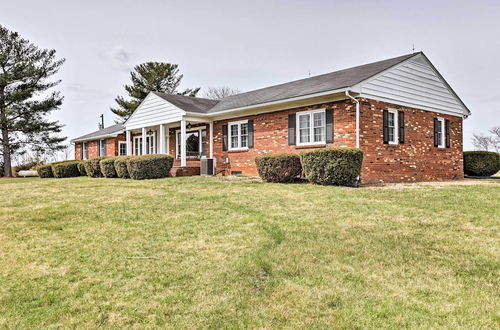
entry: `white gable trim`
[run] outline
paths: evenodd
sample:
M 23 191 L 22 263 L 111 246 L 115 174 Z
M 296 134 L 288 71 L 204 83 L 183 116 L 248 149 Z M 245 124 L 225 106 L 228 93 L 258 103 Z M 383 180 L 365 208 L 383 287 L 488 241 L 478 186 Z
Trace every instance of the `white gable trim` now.
M 158 96 L 154 93 L 150 92 L 124 124 L 126 130 L 136 129 L 138 128 L 154 126 L 162 124 L 166 124 L 180 121 L 186 112 L 173 104 Z
M 359 93 L 359 96 L 366 98 L 414 108 L 462 117 L 470 115 L 470 111 L 423 53 L 419 53 L 414 56 L 402 62 L 367 79 L 352 87 L 353 91 Z

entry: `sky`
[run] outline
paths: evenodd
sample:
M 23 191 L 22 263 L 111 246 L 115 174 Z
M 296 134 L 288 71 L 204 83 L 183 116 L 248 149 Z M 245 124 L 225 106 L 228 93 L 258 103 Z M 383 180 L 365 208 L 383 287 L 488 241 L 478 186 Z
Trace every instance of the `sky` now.
M 177 63 L 184 77 L 180 88 L 206 87 L 229 86 L 243 92 L 363 64 L 411 53 L 413 49 L 424 52 L 473 113 L 464 123 L 464 150 L 472 149 L 471 138 L 473 133 L 486 134 L 491 127 L 500 126 L 500 71 L 498 62 L 500 51 L 500 0 L 458 1 L 396 1 L 272 0 L 232 1 L 88 0 L 82 1 L 42 0 L 0 0 L 0 24 L 20 34 L 42 48 L 56 49 L 58 57 L 67 60 L 55 78 L 63 80 L 56 88 L 64 97 L 63 106 L 50 116 L 65 125 L 63 133 L 70 139 L 96 130 L 100 115 L 104 114 L 106 127 L 113 124 L 115 117 L 109 109 L 115 105 L 114 97 L 125 94 L 123 85 L 128 84 L 133 66 L 148 61 Z

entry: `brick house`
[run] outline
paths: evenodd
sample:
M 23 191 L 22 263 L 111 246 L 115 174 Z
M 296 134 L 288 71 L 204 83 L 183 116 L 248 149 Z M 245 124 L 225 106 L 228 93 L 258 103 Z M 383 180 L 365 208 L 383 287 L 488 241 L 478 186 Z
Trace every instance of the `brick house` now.
M 175 156 L 173 175 L 190 175 L 200 173 L 200 158 L 213 159 L 216 174 L 234 174 L 257 175 L 254 159 L 259 155 L 281 153 L 298 153 L 307 149 L 331 146 L 338 147 L 360 147 L 364 152 L 361 181 L 369 183 L 459 179 L 463 178 L 462 121 L 470 115 L 469 110 L 423 53 L 420 52 L 231 96 L 218 101 L 199 98 L 151 92 L 122 126 L 115 125 L 73 140 L 76 159 L 91 158 L 100 155 L 136 155 L 152 153 L 168 153 Z

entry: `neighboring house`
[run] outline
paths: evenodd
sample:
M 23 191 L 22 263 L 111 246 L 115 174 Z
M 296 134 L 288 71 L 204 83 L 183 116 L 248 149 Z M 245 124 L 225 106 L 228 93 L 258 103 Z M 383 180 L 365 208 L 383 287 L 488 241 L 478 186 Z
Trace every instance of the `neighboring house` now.
M 121 128 L 109 128 L 75 139 L 76 158 L 91 158 L 102 153 L 89 152 L 94 144 L 97 149 L 99 139 L 106 144 L 106 155 L 129 154 L 168 153 L 175 157 L 173 175 L 199 174 L 200 158 L 214 158 L 216 173 L 256 175 L 255 156 L 269 154 L 296 153 L 313 148 L 328 147 L 360 147 L 364 152 L 362 182 L 388 182 L 455 179 L 463 177 L 462 123 L 471 113 L 423 53 L 419 52 L 378 62 L 230 96 L 219 101 L 153 92 L 148 95 Z
M 89 159 L 106 156 L 111 156 L 126 155 L 126 145 L 124 133 L 124 126 L 121 124 L 116 124 L 94 132 L 71 140 L 71 142 L 75 144 L 75 159 Z

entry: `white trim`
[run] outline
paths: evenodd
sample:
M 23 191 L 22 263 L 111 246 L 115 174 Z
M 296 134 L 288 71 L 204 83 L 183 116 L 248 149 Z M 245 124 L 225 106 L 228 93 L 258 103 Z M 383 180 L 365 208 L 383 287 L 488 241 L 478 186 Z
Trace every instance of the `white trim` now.
M 326 144 L 326 111 L 326 108 L 317 109 L 306 111 L 296 112 L 296 146 L 317 145 L 321 145 Z M 314 142 L 314 113 L 324 113 L 324 140 Z M 300 140 L 300 116 L 309 114 L 309 142 L 305 142 L 301 143 Z
M 86 138 L 79 138 L 70 140 L 71 143 L 76 143 L 88 141 L 93 141 L 102 139 L 107 138 L 113 138 L 118 136 L 119 135 L 124 133 L 126 131 L 124 130 L 114 134 L 109 134 L 97 136 Z
M 214 151 L 213 144 L 213 136 L 214 138 L 213 129 L 214 125 L 212 120 L 209 124 L 210 136 L 210 143 L 209 147 L 210 149 L 209 154 L 211 159 L 213 159 L 214 154 L 213 151 Z
M 118 141 L 118 156 L 122 156 L 127 155 L 127 141 Z M 123 155 L 120 153 L 121 149 L 122 144 L 123 145 L 125 145 L 125 154 Z
M 398 121 L 399 119 L 398 110 L 392 109 L 388 109 L 388 113 L 392 113 L 394 116 L 394 131 L 393 138 L 394 136 L 394 141 L 392 141 L 388 140 L 388 144 L 395 145 L 399 144 L 399 125 Z M 387 119 L 388 123 L 388 132 L 390 127 L 389 124 L 389 118 Z
M 132 144 L 131 131 L 127 129 L 126 134 L 127 151 L 126 154 L 128 156 L 133 155 Z
M 437 147 L 440 148 L 446 148 L 446 144 L 445 137 L 446 134 L 445 129 L 445 119 L 442 117 L 437 117 L 438 122 L 440 123 L 440 127 L 441 137 L 439 143 Z
M 238 121 L 228 122 L 228 150 L 232 151 L 241 150 L 248 150 L 248 120 L 242 120 Z M 232 147 L 232 143 L 231 126 L 234 126 L 232 125 L 237 125 L 238 132 L 237 133 L 237 137 L 238 141 L 237 143 L 238 147 Z M 246 146 L 244 147 L 240 146 L 242 145 L 241 130 L 241 125 L 243 124 L 247 124 L 247 135 L 246 133 L 247 139 Z
M 142 155 L 142 135 L 138 135 L 133 137 L 133 146 L 132 155 L 136 156 L 138 155 Z M 141 144 L 139 149 L 139 146 L 139 139 Z M 136 152 L 139 151 L 139 153 Z

